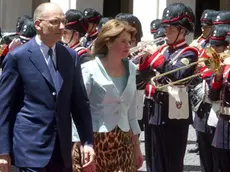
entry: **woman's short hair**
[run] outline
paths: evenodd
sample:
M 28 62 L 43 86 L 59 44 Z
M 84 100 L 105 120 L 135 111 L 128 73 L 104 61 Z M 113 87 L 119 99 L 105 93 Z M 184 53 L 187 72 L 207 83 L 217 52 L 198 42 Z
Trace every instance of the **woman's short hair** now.
M 130 26 L 127 22 L 123 21 L 115 20 L 117 19 L 113 19 L 106 22 L 106 23 L 103 27 L 99 33 L 97 38 L 95 41 L 93 51 L 93 55 L 102 54 L 106 55 L 108 52 L 108 48 L 106 44 L 109 42 L 114 41 L 122 32 L 126 32 L 130 33 L 131 36 L 135 36 L 136 32 L 136 30 L 135 28 Z

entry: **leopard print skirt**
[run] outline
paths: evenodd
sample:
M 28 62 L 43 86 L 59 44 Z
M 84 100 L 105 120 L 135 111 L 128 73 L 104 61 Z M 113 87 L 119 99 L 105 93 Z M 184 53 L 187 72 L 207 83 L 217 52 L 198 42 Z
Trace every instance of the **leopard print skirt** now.
M 116 128 L 109 132 L 105 133 L 94 133 L 94 143 L 96 155 L 96 171 L 99 172 L 135 172 L 137 171 L 134 159 L 134 149 L 130 132 L 124 132 L 118 127 L 116 127 Z
M 80 142 L 75 142 L 72 147 L 72 168 L 73 170 L 71 171 L 76 172 L 82 172 L 83 156 L 83 147 L 82 147 Z

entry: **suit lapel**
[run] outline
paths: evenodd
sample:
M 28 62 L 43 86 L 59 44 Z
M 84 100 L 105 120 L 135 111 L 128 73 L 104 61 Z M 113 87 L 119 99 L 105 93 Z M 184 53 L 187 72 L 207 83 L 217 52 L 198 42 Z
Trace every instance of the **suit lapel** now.
M 50 73 L 49 69 L 41 52 L 40 48 L 36 42 L 35 39 L 32 39 L 31 42 L 31 48 L 28 48 L 28 52 L 30 53 L 29 57 L 32 62 L 38 70 L 42 75 L 50 84 L 54 89 L 55 87 L 55 86 Z

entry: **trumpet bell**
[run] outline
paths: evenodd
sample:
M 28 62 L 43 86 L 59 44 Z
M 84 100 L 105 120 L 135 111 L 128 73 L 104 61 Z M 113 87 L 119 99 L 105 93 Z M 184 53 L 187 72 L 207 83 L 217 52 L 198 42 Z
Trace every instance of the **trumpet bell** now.
M 213 71 L 217 71 L 220 67 L 221 63 L 220 55 L 211 47 L 207 47 L 205 50 L 205 54 L 206 52 L 205 56 L 203 56 L 199 59 L 202 61 L 204 61 L 206 67 L 211 70 Z

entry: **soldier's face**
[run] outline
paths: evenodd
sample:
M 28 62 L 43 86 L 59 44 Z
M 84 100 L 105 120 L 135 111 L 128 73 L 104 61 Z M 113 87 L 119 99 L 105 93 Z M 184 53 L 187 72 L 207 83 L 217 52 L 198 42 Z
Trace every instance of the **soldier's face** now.
M 76 43 L 78 40 L 78 33 L 77 32 L 73 30 L 65 29 L 63 33 L 62 41 L 67 44 L 71 42 L 72 41 L 74 41 Z
M 92 23 L 89 23 L 87 31 L 88 35 L 89 34 L 94 31 L 95 27 L 96 29 L 96 24 Z
M 212 47 L 217 53 L 221 53 L 225 51 L 226 47 L 227 46 L 221 45 L 217 46 L 212 46 Z
M 180 41 L 185 38 L 185 33 L 182 32 L 182 28 L 175 26 L 170 25 L 172 26 L 167 26 L 165 29 L 165 36 L 166 34 L 168 44 L 172 44 L 177 42 Z
M 212 26 L 208 25 L 202 27 L 202 31 L 203 37 L 207 38 L 209 35 L 210 37 L 210 35 L 212 31 Z

